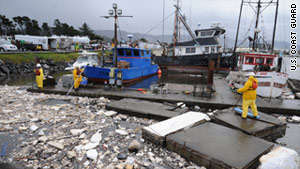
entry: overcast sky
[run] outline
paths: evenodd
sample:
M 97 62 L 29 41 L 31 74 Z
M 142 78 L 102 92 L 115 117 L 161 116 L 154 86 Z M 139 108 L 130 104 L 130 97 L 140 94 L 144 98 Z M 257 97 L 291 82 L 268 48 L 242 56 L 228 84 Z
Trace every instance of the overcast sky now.
M 108 15 L 108 10 L 112 8 L 112 3 L 117 3 L 119 8 L 123 10 L 123 15 L 132 15 L 134 18 L 119 18 L 120 29 L 125 31 L 137 33 L 145 33 L 163 20 L 163 8 L 164 0 L 84 0 L 0 0 L 0 14 L 5 15 L 10 18 L 17 16 L 26 16 L 38 20 L 40 25 L 45 21 L 52 27 L 54 19 L 58 19 L 63 22 L 78 28 L 85 22 L 94 30 L 113 30 L 113 19 L 108 19 L 100 18 L 100 16 Z M 182 0 L 181 5 L 181 13 L 186 15 L 192 30 L 197 29 L 199 23 L 202 25 L 198 28 L 206 28 L 210 27 L 212 23 L 220 23 L 227 31 L 227 36 L 234 39 L 236 30 L 238 17 L 240 8 L 241 0 Z M 290 37 L 290 6 L 293 2 L 297 4 L 297 17 L 300 17 L 300 0 L 280 0 L 276 40 L 288 41 Z M 262 16 L 260 24 L 263 31 L 264 29 L 266 39 L 271 39 L 271 33 L 273 29 L 275 6 L 272 5 L 262 12 Z M 248 6 L 244 6 L 243 11 L 240 38 L 246 38 L 246 34 L 251 24 L 254 25 L 255 12 Z M 172 34 L 174 22 L 174 14 L 165 21 L 165 34 Z M 165 17 L 169 16 L 174 10 L 175 0 L 165 0 Z M 162 35 L 162 23 L 147 34 Z M 298 18 L 298 25 L 297 29 L 298 37 L 300 33 L 300 24 Z M 252 36 L 253 29 L 250 30 Z M 246 0 L 249 1 L 258 1 L 256 0 Z

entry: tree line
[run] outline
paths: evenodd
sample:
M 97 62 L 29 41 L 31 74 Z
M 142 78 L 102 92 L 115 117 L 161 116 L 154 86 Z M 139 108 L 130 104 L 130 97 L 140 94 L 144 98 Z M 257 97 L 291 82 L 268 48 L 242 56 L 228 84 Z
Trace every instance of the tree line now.
M 55 19 L 54 22 L 54 27 L 49 27 L 48 23 L 44 22 L 42 24 L 40 28 L 38 21 L 30 18 L 26 16 L 17 16 L 12 18 L 12 20 L 11 20 L 4 15 L 0 15 L 0 35 L 10 35 L 21 34 L 25 35 L 25 34 L 29 35 L 44 36 L 58 35 L 58 36 L 62 35 L 69 36 L 87 36 L 92 40 L 103 40 L 103 37 L 100 36 L 95 34 L 91 28 L 85 23 L 83 23 L 82 27 L 79 27 L 79 29 L 77 29 L 65 23 L 60 22 L 59 19 Z

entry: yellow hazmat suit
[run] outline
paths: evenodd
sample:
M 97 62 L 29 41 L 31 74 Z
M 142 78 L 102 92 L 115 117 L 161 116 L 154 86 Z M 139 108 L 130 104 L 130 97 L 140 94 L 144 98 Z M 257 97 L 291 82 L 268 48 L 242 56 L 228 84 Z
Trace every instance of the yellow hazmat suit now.
M 36 73 L 36 79 L 37 87 L 42 88 L 43 88 L 43 81 L 44 77 L 43 70 L 44 69 L 40 68 L 33 71 Z
M 255 103 L 256 99 L 256 89 L 253 89 L 253 82 L 255 81 L 257 85 L 258 81 L 258 80 L 252 76 L 250 75 L 248 80 L 245 84 L 243 88 L 238 89 L 237 92 L 242 93 L 243 93 L 243 102 L 242 106 L 243 112 L 242 116 L 243 118 L 247 118 L 248 108 L 250 106 L 254 116 L 258 116 L 257 107 Z
M 84 69 L 75 68 L 73 71 L 74 86 L 74 89 L 77 89 L 79 87 L 81 80 L 82 82 L 82 77 L 81 73 L 83 70 Z

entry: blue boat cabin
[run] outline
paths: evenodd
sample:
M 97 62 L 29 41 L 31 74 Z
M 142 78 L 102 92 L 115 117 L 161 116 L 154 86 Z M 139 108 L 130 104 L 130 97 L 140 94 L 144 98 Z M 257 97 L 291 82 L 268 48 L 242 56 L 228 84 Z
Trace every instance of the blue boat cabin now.
M 117 48 L 117 61 L 120 62 L 125 61 L 130 63 L 130 68 L 137 67 L 146 67 L 151 66 L 151 54 L 150 50 L 144 49 L 131 48 L 127 48 L 123 47 L 125 48 Z

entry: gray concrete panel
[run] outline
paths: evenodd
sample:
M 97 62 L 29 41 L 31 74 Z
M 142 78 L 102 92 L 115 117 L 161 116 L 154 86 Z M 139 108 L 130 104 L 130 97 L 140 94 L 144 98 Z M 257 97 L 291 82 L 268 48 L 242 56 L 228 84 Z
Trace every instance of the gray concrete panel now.
M 225 127 L 209 122 L 207 122 L 198 126 L 167 136 L 167 148 L 172 151 L 176 152 L 199 165 L 203 165 L 208 168 L 212 168 L 216 169 L 221 168 L 251 168 L 257 164 L 258 160 L 262 155 L 268 153 L 273 146 L 273 144 L 259 138 L 242 133 L 242 132 Z

